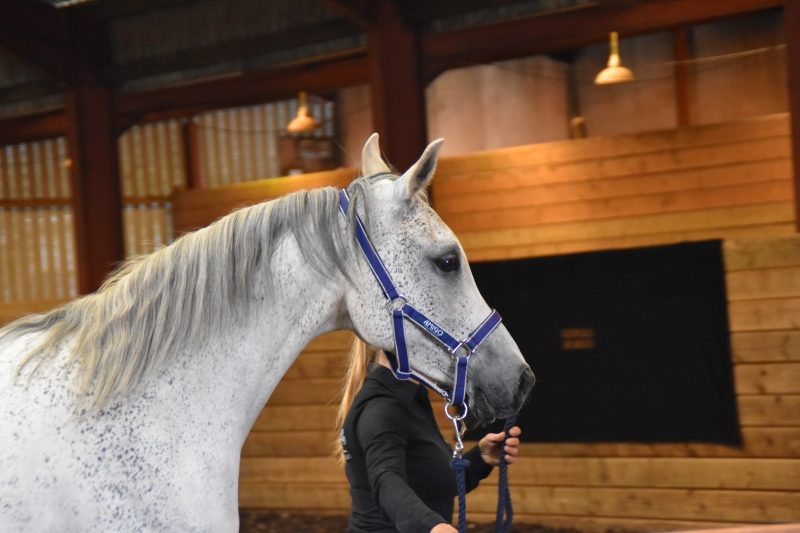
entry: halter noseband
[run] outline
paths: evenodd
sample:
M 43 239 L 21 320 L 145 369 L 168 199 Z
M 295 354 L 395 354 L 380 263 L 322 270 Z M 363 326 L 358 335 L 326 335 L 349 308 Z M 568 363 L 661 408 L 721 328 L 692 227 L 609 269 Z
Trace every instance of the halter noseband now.
M 452 406 L 463 410 L 462 414 L 456 413 L 455 418 L 446 411 L 448 416 L 455 422 L 464 418 L 468 412 L 465 402 L 468 361 L 480 345 L 496 328 L 502 320 L 498 312 L 494 309 L 485 320 L 466 338 L 459 341 L 408 303 L 408 299 L 398 291 L 380 257 L 369 240 L 360 217 L 356 214 L 356 236 L 359 246 L 387 301 L 386 306 L 392 317 L 396 357 L 396 368 L 393 361 L 394 376 L 402 380 L 414 379 L 424 384 L 439 394 Z M 456 359 L 452 391 L 445 389 L 434 382 L 414 372 L 410 366 L 404 330 L 404 318 L 408 319 L 445 347 Z M 346 219 L 350 201 L 345 190 L 339 190 L 339 204 L 340 210 Z M 463 357 L 456 354 L 461 347 L 465 348 L 467 353 Z M 456 425 L 457 435 L 459 431 Z

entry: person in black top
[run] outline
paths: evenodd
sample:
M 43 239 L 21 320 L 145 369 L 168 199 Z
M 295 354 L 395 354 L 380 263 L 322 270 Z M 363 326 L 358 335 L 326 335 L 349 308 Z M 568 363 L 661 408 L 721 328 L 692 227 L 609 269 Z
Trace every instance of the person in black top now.
M 451 522 L 457 489 L 455 470 L 451 467 L 452 449 L 438 429 L 426 388 L 417 382 L 398 380 L 393 373 L 386 355 L 356 339 L 351 357 L 342 403 L 337 421 L 340 429 L 339 450 L 345 460 L 352 501 L 349 525 L 349 533 L 457 533 Z M 488 434 L 478 445 L 463 455 L 471 462 L 465 473 L 466 488 L 470 492 L 498 463 L 500 450 L 505 434 Z M 513 463 L 517 454 L 519 427 L 513 427 L 506 445 L 507 463 Z M 367 361 L 374 361 L 367 369 Z

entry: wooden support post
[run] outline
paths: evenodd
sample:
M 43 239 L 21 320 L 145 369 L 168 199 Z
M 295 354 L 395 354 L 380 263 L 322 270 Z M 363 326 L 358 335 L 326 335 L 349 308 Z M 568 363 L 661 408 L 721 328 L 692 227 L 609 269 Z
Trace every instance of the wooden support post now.
M 74 72 L 74 82 L 67 94 L 66 108 L 69 156 L 71 160 L 71 181 L 78 273 L 78 290 L 82 295 L 98 289 L 106 276 L 124 257 L 121 203 L 117 140 L 115 134 L 111 91 L 100 83 L 92 69 L 85 65 Z
M 186 187 L 193 189 L 202 187 L 198 146 L 198 128 L 196 123 L 192 117 L 187 117 L 182 124 L 183 136 L 183 146 L 184 166 Z
M 800 3 L 796 0 L 786 1 L 784 7 L 784 15 L 785 33 L 787 41 L 787 69 L 789 85 L 789 102 L 792 138 L 792 147 L 794 170 L 794 189 L 796 228 L 800 233 Z
M 420 49 L 418 33 L 407 26 L 403 20 L 398 4 L 393 0 L 376 0 L 373 4 L 374 25 L 368 33 L 369 74 L 371 89 L 373 124 L 380 137 L 380 143 L 386 158 L 402 172 L 418 160 L 426 145 L 427 133 L 425 113 L 424 86 L 421 75 Z
M 692 66 L 689 62 L 694 56 L 692 49 L 690 30 L 684 27 L 673 30 L 673 37 L 675 68 L 675 83 L 678 123 L 679 127 L 686 127 L 697 123 L 697 117 L 695 83 Z

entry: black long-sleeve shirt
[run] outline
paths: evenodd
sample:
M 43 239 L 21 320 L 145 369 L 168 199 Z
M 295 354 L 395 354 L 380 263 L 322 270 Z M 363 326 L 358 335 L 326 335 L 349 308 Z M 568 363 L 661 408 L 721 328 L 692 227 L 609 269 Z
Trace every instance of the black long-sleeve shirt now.
M 427 533 L 438 524 L 451 522 L 457 489 L 455 471 L 451 465 L 452 449 L 438 429 L 426 387 L 396 379 L 390 370 L 376 364 L 355 399 L 346 419 L 341 434 L 352 501 L 349 528 L 350 533 Z M 492 467 L 486 464 L 476 446 L 464 455 L 471 462 L 464 478 L 468 490 L 473 490 L 491 471 Z

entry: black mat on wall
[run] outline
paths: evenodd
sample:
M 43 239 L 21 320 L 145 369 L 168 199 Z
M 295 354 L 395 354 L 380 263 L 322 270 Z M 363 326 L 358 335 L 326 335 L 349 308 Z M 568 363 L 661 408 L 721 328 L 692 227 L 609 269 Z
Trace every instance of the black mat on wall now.
M 489 305 L 496 308 L 539 380 L 518 419 L 526 442 L 711 442 L 740 445 L 729 342 L 723 260 L 720 240 L 667 246 L 475 264 L 470 265 L 478 286 Z M 479 438 L 487 429 L 472 430 L 470 438 Z

